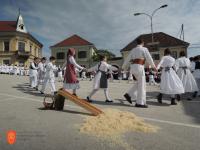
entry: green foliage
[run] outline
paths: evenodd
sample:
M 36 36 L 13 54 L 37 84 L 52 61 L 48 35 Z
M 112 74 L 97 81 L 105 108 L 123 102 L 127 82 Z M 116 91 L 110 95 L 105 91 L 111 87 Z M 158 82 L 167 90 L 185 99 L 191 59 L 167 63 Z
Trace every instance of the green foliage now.
M 104 49 L 106 50 L 97 50 L 95 56 L 94 54 L 92 58 L 94 62 L 95 61 L 99 61 L 100 56 L 99 58 L 99 56 L 102 55 L 107 57 L 107 59 L 110 59 L 116 57 L 115 54 L 114 54 L 108 50 Z

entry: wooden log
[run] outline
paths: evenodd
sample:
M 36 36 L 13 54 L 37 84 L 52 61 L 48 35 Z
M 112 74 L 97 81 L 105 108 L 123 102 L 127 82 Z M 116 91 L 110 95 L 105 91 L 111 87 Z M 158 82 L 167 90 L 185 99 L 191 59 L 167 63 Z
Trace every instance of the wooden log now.
M 59 94 L 65 97 L 66 98 L 67 98 L 71 101 L 83 108 L 90 112 L 94 115 L 96 116 L 102 113 L 103 113 L 100 109 L 92 105 L 88 102 L 85 100 L 81 99 L 76 96 L 75 96 L 68 92 L 64 90 L 60 89 L 58 92 L 58 94 Z

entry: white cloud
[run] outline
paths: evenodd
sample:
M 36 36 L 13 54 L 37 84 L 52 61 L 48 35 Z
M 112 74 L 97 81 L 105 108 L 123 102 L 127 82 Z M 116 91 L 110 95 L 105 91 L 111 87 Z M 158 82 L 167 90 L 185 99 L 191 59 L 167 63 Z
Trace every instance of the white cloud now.
M 177 35 L 183 22 L 185 26 L 185 40 L 191 43 L 200 43 L 200 34 L 196 34 L 200 32 L 199 23 L 200 25 L 199 15 L 200 11 L 199 7 L 200 1 L 190 0 L 176 0 L 178 1 L 170 0 L 55 0 L 23 0 L 16 3 L 25 10 L 22 11 L 26 23 L 30 32 L 33 32 L 49 41 L 43 44 L 47 44 L 47 47 L 73 34 L 78 34 L 93 43 L 99 48 L 107 48 L 117 52 L 130 42 L 140 34 L 146 33 L 150 33 L 150 22 L 146 16 L 134 16 L 134 12 L 142 12 L 151 13 L 154 9 L 159 7 L 164 4 L 170 5 L 166 8 L 159 10 L 154 17 L 154 31 L 158 32 L 162 31 L 177 37 Z M 4 10 L 11 16 L 16 16 L 16 6 L 5 5 Z

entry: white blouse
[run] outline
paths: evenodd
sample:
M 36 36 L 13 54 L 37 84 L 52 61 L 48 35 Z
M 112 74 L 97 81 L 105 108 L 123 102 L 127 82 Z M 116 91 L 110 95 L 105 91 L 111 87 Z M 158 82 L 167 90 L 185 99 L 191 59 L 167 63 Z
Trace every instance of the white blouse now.
M 78 64 L 76 62 L 73 56 L 70 56 L 69 58 L 69 62 L 75 66 L 75 68 L 80 69 L 78 70 L 82 70 L 84 68 L 82 67 Z M 64 70 L 65 66 L 66 68 L 67 62 L 66 60 L 62 67 L 62 70 Z

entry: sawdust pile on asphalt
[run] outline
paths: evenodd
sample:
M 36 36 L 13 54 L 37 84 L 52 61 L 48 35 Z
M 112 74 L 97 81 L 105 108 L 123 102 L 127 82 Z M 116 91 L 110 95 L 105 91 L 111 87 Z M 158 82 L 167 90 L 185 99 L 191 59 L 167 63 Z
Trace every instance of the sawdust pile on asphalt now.
M 144 120 L 138 117 L 133 113 L 124 111 L 122 111 L 115 109 L 106 109 L 102 111 L 105 112 L 97 116 L 88 116 L 82 126 L 80 130 L 81 133 L 83 133 L 107 140 L 108 140 L 115 145 L 117 144 L 120 145 L 126 149 L 132 149 L 128 144 L 122 140 L 122 135 L 129 132 L 141 132 L 146 133 L 157 132 L 158 128 L 158 127 L 150 125 L 150 124 L 144 122 Z

